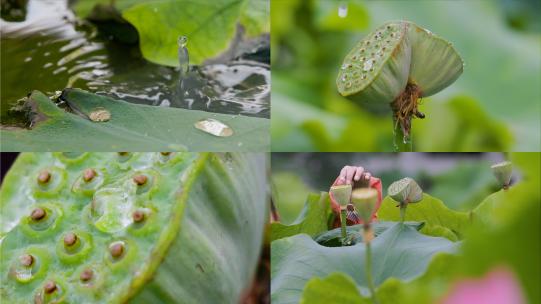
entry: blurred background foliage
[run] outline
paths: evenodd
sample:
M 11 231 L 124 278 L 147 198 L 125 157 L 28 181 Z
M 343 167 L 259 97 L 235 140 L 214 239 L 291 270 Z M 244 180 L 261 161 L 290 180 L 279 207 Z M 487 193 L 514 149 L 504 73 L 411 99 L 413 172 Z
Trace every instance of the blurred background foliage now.
M 459 251 L 456 255 L 440 254 L 433 259 L 423 275 L 410 281 L 391 278 L 377 287 L 379 303 L 440 303 L 456 284 L 467 279 L 485 277 L 488 273 L 500 269 L 507 271 L 520 287 L 518 291 L 525 299 L 525 303 L 540 303 L 539 285 L 541 281 L 540 264 L 540 187 L 540 153 L 512 153 L 508 155 L 501 153 L 349 153 L 272 153 L 272 175 L 274 183 L 274 197 L 284 222 L 298 214 L 285 214 L 292 209 L 283 208 L 285 204 L 297 204 L 302 208 L 303 202 L 286 201 L 294 197 L 293 192 L 301 192 L 307 189 L 326 191 L 344 165 L 360 165 L 382 179 L 384 192 L 392 181 L 407 176 L 415 178 L 426 193 L 442 200 L 449 208 L 457 210 L 471 210 L 481 203 L 486 207 L 476 213 L 484 219 L 473 223 L 467 229 Z M 302 300 L 312 303 L 329 303 L 341 296 L 351 303 L 373 303 L 361 295 L 355 281 L 345 273 L 340 272 L 332 275 L 323 274 L 310 280 L 303 291 Z M 511 191 L 499 191 L 491 172 L 490 165 L 508 158 L 514 165 Z M 486 291 L 501 295 L 503 291 L 491 289 Z M 471 290 L 470 298 L 483 290 Z
M 354 44 L 378 26 L 389 20 L 404 19 L 412 21 L 453 43 L 466 63 L 463 75 L 451 86 L 432 97 L 423 99 L 420 108 L 428 117 L 423 120 L 416 119 L 413 123 L 413 144 L 416 151 L 539 151 L 541 146 L 540 129 L 541 71 L 540 16 L 539 1 L 535 0 L 394 1 L 272 0 L 271 5 L 272 94 L 272 151 L 393 151 L 391 113 L 371 113 L 337 94 L 335 79 L 343 59 Z M 348 5 L 348 14 L 344 19 L 338 16 L 339 5 Z
M 420 185 L 426 193 L 442 200 L 451 209 L 462 211 L 469 211 L 478 205 L 486 196 L 498 190 L 498 186 L 489 165 L 502 161 L 507 157 L 502 153 L 470 153 L 466 154 L 450 153 L 272 153 L 272 172 L 273 194 L 282 222 L 286 224 L 292 223 L 296 219 L 303 207 L 308 193 L 312 192 L 327 191 L 338 175 L 341 169 L 347 165 L 362 166 L 373 175 L 382 179 L 384 197 L 388 186 L 393 182 L 406 176 L 414 178 Z M 520 178 L 516 171 L 513 180 Z

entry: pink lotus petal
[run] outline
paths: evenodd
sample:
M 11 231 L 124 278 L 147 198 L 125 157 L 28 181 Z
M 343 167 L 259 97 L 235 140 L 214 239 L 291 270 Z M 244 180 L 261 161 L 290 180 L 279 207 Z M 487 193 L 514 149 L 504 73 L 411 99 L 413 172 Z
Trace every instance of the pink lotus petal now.
M 441 303 L 446 304 L 525 304 L 524 296 L 519 283 L 512 272 L 508 268 L 499 267 L 479 279 L 464 279 L 458 282 L 454 285 L 449 293 Z

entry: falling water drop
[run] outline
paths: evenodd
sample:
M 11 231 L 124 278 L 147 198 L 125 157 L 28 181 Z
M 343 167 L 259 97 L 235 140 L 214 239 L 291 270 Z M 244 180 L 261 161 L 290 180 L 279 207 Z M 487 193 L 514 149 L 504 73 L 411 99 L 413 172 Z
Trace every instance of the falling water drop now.
M 179 36 L 178 41 L 178 55 L 180 70 L 180 74 L 181 78 L 187 73 L 189 72 L 189 57 L 188 50 L 186 46 L 189 39 L 185 36 Z
M 210 118 L 206 118 L 208 119 L 203 119 L 196 122 L 194 126 L 198 129 L 218 137 L 227 137 L 233 135 L 233 129 L 220 121 Z
M 347 17 L 348 11 L 348 7 L 346 3 L 341 3 L 339 6 L 338 11 L 338 15 L 340 18 L 344 18 Z

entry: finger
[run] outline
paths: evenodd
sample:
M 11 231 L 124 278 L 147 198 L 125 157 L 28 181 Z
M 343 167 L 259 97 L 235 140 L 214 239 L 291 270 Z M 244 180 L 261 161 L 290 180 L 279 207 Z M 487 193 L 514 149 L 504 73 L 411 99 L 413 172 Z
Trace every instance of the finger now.
M 364 172 L 364 168 L 359 166 L 360 167 L 356 167 L 356 169 L 354 179 L 355 181 L 359 181 L 361 177 L 363 172 Z
M 347 166 L 346 166 L 341 169 L 338 179 L 337 184 L 338 185 L 342 185 L 346 183 L 346 174 Z
M 348 169 L 346 171 L 346 184 L 351 184 L 353 177 L 353 176 L 355 173 L 355 167 L 348 166 Z
M 371 177 L 371 173 L 369 172 L 365 172 L 365 180 L 368 181 L 369 181 Z

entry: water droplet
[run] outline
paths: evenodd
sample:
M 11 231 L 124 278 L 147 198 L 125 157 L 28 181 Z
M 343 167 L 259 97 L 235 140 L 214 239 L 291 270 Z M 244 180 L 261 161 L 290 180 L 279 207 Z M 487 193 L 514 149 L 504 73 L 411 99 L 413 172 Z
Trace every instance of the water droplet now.
M 347 16 L 348 12 L 348 8 L 347 4 L 340 4 L 339 8 L 338 9 L 338 16 L 341 18 L 345 18 Z
M 372 69 L 373 64 L 373 60 L 371 59 L 367 60 L 363 65 L 363 70 L 366 71 L 370 71 L 368 70 Z
M 215 119 L 207 118 L 208 119 L 203 119 L 198 121 L 194 124 L 195 128 L 196 128 L 212 135 L 220 137 L 227 137 L 233 135 L 233 129 L 232 129 L 227 125 Z
M 107 188 L 102 188 L 95 193 L 91 205 L 91 213 L 95 225 L 101 232 L 111 233 L 118 232 L 132 223 L 131 212 L 135 204 L 136 186 L 130 179 L 121 184 Z
M 110 120 L 111 116 L 110 112 L 104 108 L 100 108 L 100 107 L 95 109 L 88 115 L 89 119 L 95 122 L 105 122 Z

